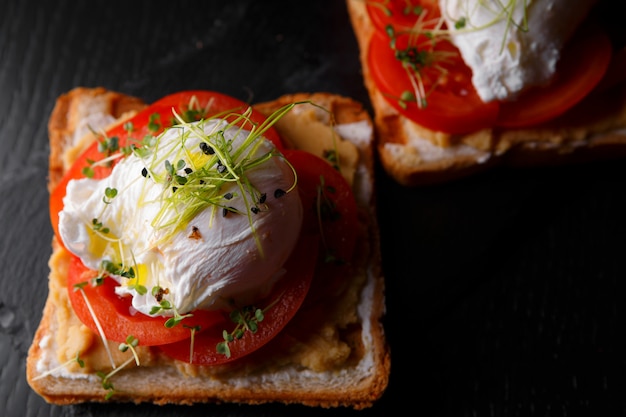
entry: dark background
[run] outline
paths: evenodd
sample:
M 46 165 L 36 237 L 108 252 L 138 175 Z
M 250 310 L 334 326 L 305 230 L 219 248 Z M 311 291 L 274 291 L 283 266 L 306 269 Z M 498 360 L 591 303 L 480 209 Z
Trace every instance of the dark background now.
M 392 351 L 392 372 L 388 391 L 373 408 L 360 412 L 285 406 L 198 405 L 193 407 L 116 405 L 50 406 L 30 390 L 25 379 L 25 358 L 47 295 L 48 258 L 52 233 L 47 214 L 47 120 L 57 96 L 77 86 L 101 86 L 140 97 L 148 102 L 182 89 L 213 89 L 252 102 L 268 101 L 282 94 L 303 91 L 326 91 L 350 96 L 370 106 L 361 78 L 357 46 L 343 1 L 82 1 L 4 1 L 0 1 L 0 366 L 0 415 L 8 417 L 61 416 L 293 416 L 378 416 L 399 409 L 405 414 L 424 416 L 520 416 L 623 415 L 626 407 L 625 280 L 626 197 L 624 160 L 564 167 L 517 170 L 497 169 L 455 183 L 416 189 L 402 188 L 378 170 L 378 198 L 387 293 L 386 328 Z

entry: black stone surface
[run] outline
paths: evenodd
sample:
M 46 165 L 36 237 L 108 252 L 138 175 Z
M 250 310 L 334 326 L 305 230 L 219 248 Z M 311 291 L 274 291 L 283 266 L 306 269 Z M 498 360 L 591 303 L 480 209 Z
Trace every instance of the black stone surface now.
M 189 407 L 112 404 L 59 407 L 48 405 L 30 389 L 25 380 L 25 358 L 47 295 L 48 258 L 52 233 L 47 213 L 47 120 L 57 96 L 77 86 L 102 86 L 151 100 L 182 89 L 213 89 L 250 101 L 270 100 L 282 94 L 303 91 L 330 91 L 368 102 L 360 72 L 357 47 L 343 1 L 104 1 L 27 1 L 0 1 L 0 413 L 1 417 L 82 416 L 148 417 L 165 416 L 381 416 L 398 409 L 415 416 L 520 416 L 623 415 L 626 407 L 626 322 L 624 282 L 626 278 L 626 163 L 622 160 L 574 166 L 520 170 L 498 169 L 448 185 L 406 190 L 378 172 L 378 198 L 387 293 L 386 327 L 392 351 L 392 375 L 387 393 L 373 408 L 359 412 L 341 409 L 324 410 L 295 406 L 202 405 Z

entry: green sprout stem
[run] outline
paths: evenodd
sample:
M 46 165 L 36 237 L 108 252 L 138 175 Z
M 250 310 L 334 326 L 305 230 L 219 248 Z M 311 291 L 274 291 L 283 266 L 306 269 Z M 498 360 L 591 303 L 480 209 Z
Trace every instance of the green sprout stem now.
M 80 351 L 78 351 L 75 357 L 70 359 L 54 368 L 49 370 L 46 372 L 39 375 L 32 380 L 35 381 L 46 377 L 60 370 L 65 368 L 75 362 L 82 368 L 84 367 L 85 363 L 80 357 Z

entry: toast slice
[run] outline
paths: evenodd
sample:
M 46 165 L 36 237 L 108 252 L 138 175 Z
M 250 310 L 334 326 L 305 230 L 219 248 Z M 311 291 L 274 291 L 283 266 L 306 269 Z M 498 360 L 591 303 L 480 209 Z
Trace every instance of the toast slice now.
M 525 166 L 585 161 L 626 155 L 626 82 L 623 77 L 626 58 L 626 50 L 617 51 L 613 59 L 611 76 L 616 75 L 617 82 L 590 96 L 563 115 L 539 126 L 511 129 L 491 128 L 465 134 L 451 134 L 429 130 L 403 116 L 389 104 L 372 79 L 368 63 L 368 48 L 374 29 L 363 0 L 346 0 L 351 23 L 359 46 L 362 75 L 372 104 L 377 141 L 376 146 L 383 167 L 390 176 L 403 185 L 414 186 L 444 182 L 485 170 L 496 165 Z
M 311 300 L 306 308 L 302 308 L 287 327 L 267 345 L 243 359 L 212 367 L 196 366 L 174 360 L 151 348 L 138 346 L 136 351 L 141 359 L 140 367 L 133 364 L 120 370 L 111 380 L 115 387 L 115 395 L 108 399 L 98 372 L 107 372 L 107 361 L 102 359 L 105 350 L 100 339 L 78 320 L 71 307 L 65 286 L 69 255 L 53 237 L 50 262 L 49 293 L 27 360 L 27 379 L 32 388 L 48 402 L 56 404 L 113 401 L 164 404 L 187 404 L 212 402 L 304 404 L 308 406 L 366 408 L 379 399 L 387 387 L 390 369 L 390 355 L 382 324 L 385 308 L 374 191 L 373 123 L 362 105 L 348 98 L 326 93 L 303 94 L 280 97 L 273 101 L 256 105 L 257 109 L 267 114 L 290 102 L 304 102 L 293 108 L 292 114 L 280 120 L 276 127 L 289 146 L 304 148 L 317 145 L 308 143 L 317 136 L 297 134 L 299 130 L 311 130 L 335 120 L 335 130 L 341 140 L 351 143 L 355 163 L 345 174 L 353 186 L 359 210 L 360 232 L 354 263 L 354 273 L 331 295 L 325 293 L 323 307 Z M 83 149 L 96 138 L 95 133 L 115 123 L 120 123 L 147 106 L 141 100 L 101 88 L 76 88 L 59 98 L 49 121 L 50 152 L 50 171 L 49 186 L 51 190 Z M 119 352 L 117 345 L 109 342 L 116 364 L 127 360 L 129 352 Z M 81 367 L 76 356 L 78 350 L 83 363 Z M 307 322 L 306 332 L 300 331 Z

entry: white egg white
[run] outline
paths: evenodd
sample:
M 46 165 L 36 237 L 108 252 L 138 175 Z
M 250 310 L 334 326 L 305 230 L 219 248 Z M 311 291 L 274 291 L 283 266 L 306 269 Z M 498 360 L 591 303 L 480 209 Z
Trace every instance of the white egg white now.
M 448 26 L 452 31 L 452 40 L 459 49 L 465 62 L 472 70 L 472 82 L 482 100 L 486 102 L 494 100 L 512 100 L 530 87 L 543 85 L 549 82 L 555 74 L 557 65 L 563 46 L 572 35 L 597 0 L 511 0 L 507 1 L 493 0 L 439 0 L 440 8 Z M 464 19 L 465 25 L 459 29 L 455 29 L 455 25 L 460 19 Z
M 289 165 L 280 157 L 273 156 L 256 166 L 246 169 L 240 181 L 213 181 L 217 165 L 208 166 L 209 157 L 199 146 L 201 142 L 208 142 L 224 156 L 232 158 L 231 165 L 260 158 L 274 150 L 274 145 L 264 139 L 247 140 L 250 132 L 231 126 L 221 120 L 208 120 L 169 129 L 159 137 L 153 152 L 143 155 L 132 154 L 116 164 L 109 176 L 101 180 L 87 178 L 70 181 L 59 218 L 59 232 L 66 248 L 80 258 L 88 268 L 102 270 L 102 260 L 108 260 L 127 269 L 133 267 L 136 279 L 124 278 L 121 273 L 113 276 L 121 284 L 118 288 L 119 294 L 132 297 L 133 308 L 144 314 L 150 314 L 161 298 L 169 301 L 174 308 L 151 313 L 168 316 L 186 313 L 195 309 L 210 309 L 222 307 L 233 299 L 238 303 L 244 304 L 267 292 L 283 272 L 282 267 L 298 239 L 302 221 L 302 208 L 297 188 L 277 198 L 274 194 L 276 190 L 289 190 L 294 184 L 294 175 Z M 185 168 L 197 171 L 208 167 L 201 182 L 195 181 L 193 187 L 212 193 L 214 199 L 190 218 L 181 219 L 178 215 L 191 213 L 190 205 L 202 203 L 202 199 L 195 198 L 190 183 L 180 184 L 171 178 L 165 161 L 174 167 L 177 176 L 192 178 Z M 117 195 L 110 199 L 105 196 L 107 188 L 117 190 Z M 158 300 L 152 292 L 154 287 L 164 289 Z M 250 146 L 238 154 L 240 147 L 249 141 Z M 99 231 L 94 231 L 94 218 L 101 226 Z M 176 165 L 182 159 L 185 167 Z M 138 291 L 143 286 L 148 292 Z

